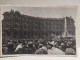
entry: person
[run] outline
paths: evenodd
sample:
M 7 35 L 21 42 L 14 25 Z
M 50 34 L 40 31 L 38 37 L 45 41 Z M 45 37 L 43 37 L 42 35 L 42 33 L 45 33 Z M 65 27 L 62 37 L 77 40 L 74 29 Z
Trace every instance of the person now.
M 66 52 L 65 50 L 65 55 L 75 55 L 76 53 L 74 49 L 72 49 L 72 46 L 70 42 L 68 42 L 67 45 Z
M 30 41 L 28 44 L 28 54 L 34 54 L 35 53 L 35 49 L 33 45 L 33 42 Z
M 65 52 L 66 48 L 65 44 L 63 43 L 61 43 L 61 47 L 62 49 L 61 50 Z
M 53 51 L 53 55 L 65 55 L 65 53 L 61 50 L 59 48 L 55 48 L 57 47 L 55 46 L 52 47 Z
M 8 50 L 7 46 L 4 44 L 2 48 L 2 50 L 3 54 L 7 54 Z
M 23 53 L 24 54 L 28 54 L 28 49 L 27 45 L 24 45 L 23 50 L 22 54 Z
M 20 42 L 17 46 L 15 50 L 15 53 L 21 53 L 21 51 L 23 47 L 23 43 Z
M 39 44 L 39 48 L 40 49 L 36 50 L 35 54 L 47 54 L 46 48 L 41 44 Z
M 47 46 L 48 50 L 48 55 L 52 55 L 53 53 L 52 46 L 54 46 L 50 44 Z
M 12 41 L 8 41 L 7 47 L 8 49 L 8 54 L 13 54 L 14 52 L 14 43 L 13 45 Z
M 50 44 L 54 45 L 54 41 L 53 40 Z
M 60 46 L 57 47 L 61 50 L 62 50 L 62 47 Z
M 34 42 L 35 48 L 36 49 L 38 49 L 39 44 L 37 40 Z

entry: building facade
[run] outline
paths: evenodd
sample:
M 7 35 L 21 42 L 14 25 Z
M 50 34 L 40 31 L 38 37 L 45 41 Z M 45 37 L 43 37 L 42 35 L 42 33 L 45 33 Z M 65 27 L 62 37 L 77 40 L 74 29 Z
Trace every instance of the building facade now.
M 18 39 L 16 38 L 25 39 L 36 39 L 49 37 L 51 34 L 60 35 L 61 36 L 64 31 L 65 18 L 64 17 L 60 18 L 47 18 L 37 17 L 31 16 L 20 14 L 20 12 L 11 10 L 12 11 L 6 12 L 5 11 L 3 15 L 4 17 L 2 21 L 2 37 L 5 38 L 12 39 L 13 38 Z M 66 17 L 67 29 L 68 33 L 72 35 L 75 35 L 75 24 L 73 23 L 75 23 L 73 19 L 74 18 L 68 17 Z

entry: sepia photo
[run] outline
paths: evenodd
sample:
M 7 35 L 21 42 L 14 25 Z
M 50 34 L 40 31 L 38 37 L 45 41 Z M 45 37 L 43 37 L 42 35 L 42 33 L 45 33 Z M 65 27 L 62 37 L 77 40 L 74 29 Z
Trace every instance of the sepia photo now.
M 76 6 L 74 7 L 69 6 L 71 7 L 34 7 L 18 6 L 2 6 L 1 8 L 2 24 L 2 55 L 8 55 L 25 54 L 30 54 L 34 55 L 32 54 L 39 55 L 76 55 L 76 24 L 75 24 L 77 12 L 77 8 Z

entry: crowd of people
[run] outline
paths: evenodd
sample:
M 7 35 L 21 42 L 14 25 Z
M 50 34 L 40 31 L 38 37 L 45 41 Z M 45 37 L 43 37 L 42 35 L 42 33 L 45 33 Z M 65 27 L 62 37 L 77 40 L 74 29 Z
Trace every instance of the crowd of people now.
M 2 47 L 2 52 L 4 55 L 7 54 L 41 54 L 54 55 L 75 55 L 76 53 L 76 46 L 75 41 L 71 40 L 62 40 L 58 41 L 54 40 L 8 40 L 6 43 L 8 44 L 3 44 Z

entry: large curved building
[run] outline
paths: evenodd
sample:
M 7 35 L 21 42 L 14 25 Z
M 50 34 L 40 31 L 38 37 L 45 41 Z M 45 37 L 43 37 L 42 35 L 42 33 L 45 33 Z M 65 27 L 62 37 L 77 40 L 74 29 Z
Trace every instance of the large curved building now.
M 9 39 L 13 38 L 18 39 L 16 38 L 25 39 L 29 39 L 44 38 L 50 36 L 51 34 L 60 35 L 61 36 L 64 31 L 65 22 L 65 18 L 66 18 L 67 28 L 66 26 L 67 31 L 69 34 L 74 36 L 75 34 L 75 27 L 73 18 L 69 17 L 65 17 L 64 19 L 64 17 L 60 18 L 49 18 L 37 17 L 31 16 L 20 14 L 20 12 L 11 10 L 12 11 L 6 12 L 5 11 L 3 15 L 4 17 L 2 21 L 2 37 L 5 38 L 11 38 Z

